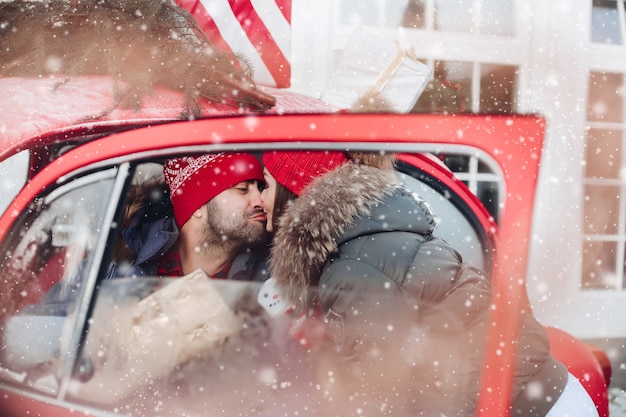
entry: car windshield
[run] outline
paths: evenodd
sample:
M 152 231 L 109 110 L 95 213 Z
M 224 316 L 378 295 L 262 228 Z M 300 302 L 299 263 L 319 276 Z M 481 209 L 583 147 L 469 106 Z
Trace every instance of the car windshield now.
M 394 410 L 394 415 L 409 415 L 416 403 L 420 409 L 457 410 L 467 407 L 465 390 L 475 386 L 477 375 L 471 367 L 473 343 L 465 338 L 460 323 L 440 318 L 448 316 L 435 306 L 421 305 L 418 310 L 392 288 L 364 290 L 358 295 L 361 299 L 357 329 L 346 330 L 341 318 L 322 313 L 314 302 L 309 311 L 295 311 L 277 296 L 276 289 L 269 284 L 232 282 L 212 279 L 199 271 L 179 279 L 147 278 L 108 280 L 101 286 L 88 337 L 80 358 L 81 372 L 76 374 L 68 392 L 77 402 L 95 404 L 113 410 L 123 409 L 131 415 L 145 413 L 146 407 L 161 415 L 249 415 L 272 416 L 279 414 L 347 415 Z M 332 341 L 345 339 L 347 330 L 361 332 L 357 345 L 338 346 Z M 415 384 L 416 374 L 431 383 Z M 316 288 L 308 294 L 312 300 L 318 300 Z M 344 350 L 349 350 L 352 359 L 346 357 Z

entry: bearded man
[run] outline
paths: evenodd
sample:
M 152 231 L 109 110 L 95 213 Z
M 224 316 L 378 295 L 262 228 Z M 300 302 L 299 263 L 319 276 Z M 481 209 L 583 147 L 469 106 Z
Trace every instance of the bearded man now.
M 122 232 L 126 244 L 134 255 L 132 259 L 115 262 L 108 272 L 109 277 L 152 275 L 161 276 L 183 276 L 200 268 L 211 277 L 240 280 L 263 281 L 267 280 L 266 263 L 269 238 L 265 228 L 266 216 L 260 205 L 260 188 L 264 184 L 261 164 L 257 158 L 247 153 L 213 153 L 197 156 L 190 156 L 166 160 L 163 169 L 164 186 L 161 181 L 162 194 L 156 198 L 144 199 L 141 209 L 136 211 L 130 224 Z M 155 220 L 146 221 L 155 211 L 160 213 Z M 150 192 L 142 191 L 142 195 L 155 195 L 154 186 Z

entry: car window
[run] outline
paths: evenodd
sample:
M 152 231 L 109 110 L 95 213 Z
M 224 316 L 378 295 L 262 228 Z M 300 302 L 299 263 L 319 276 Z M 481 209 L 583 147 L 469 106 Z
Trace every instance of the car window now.
M 3 296 L 3 309 L 1 318 L 3 343 L 2 366 L 6 374 L 18 382 L 22 382 L 44 392 L 55 393 L 59 388 L 59 380 L 68 352 L 70 340 L 76 321 L 76 306 L 85 287 L 84 283 L 93 260 L 95 244 L 102 230 L 104 217 L 113 186 L 116 169 L 90 175 L 72 181 L 33 202 L 28 212 L 11 232 L 11 247 L 2 247 L 3 267 L 0 292 Z
M 123 200 L 119 218 L 116 223 L 115 235 L 111 244 L 111 254 L 106 273 L 106 278 L 136 275 L 145 275 L 150 272 L 155 274 L 156 270 L 141 270 L 137 267 L 137 263 L 142 263 L 141 259 L 147 256 L 148 251 L 141 252 L 137 247 L 143 244 L 143 239 L 150 235 L 149 229 L 161 236 L 159 225 L 164 224 L 168 218 L 172 219 L 172 210 L 162 173 L 163 169 L 162 163 L 153 162 L 139 163 L 134 169 L 132 180 Z M 141 235 L 141 237 L 131 238 L 128 233 L 131 228 L 138 231 L 133 235 Z M 143 229 L 145 233 L 138 232 Z M 164 225 L 163 230 L 168 229 Z
M 394 390 L 411 388 L 407 369 L 416 367 L 448 387 L 450 399 L 454 399 L 456 387 L 463 385 L 469 359 L 462 346 L 448 343 L 449 332 L 438 328 L 432 320 L 436 306 L 422 306 L 419 320 L 406 328 L 392 328 L 381 316 L 389 313 L 383 306 L 392 307 L 394 315 L 415 315 L 411 304 L 403 311 L 402 295 L 388 290 L 365 289 L 359 297 L 374 303 L 362 305 L 364 317 L 374 317 L 367 332 L 372 337 L 366 343 L 375 343 L 381 358 L 346 368 L 343 357 L 335 353 L 336 339 L 343 337 L 342 324 L 336 318 L 323 316 L 315 305 L 308 312 L 296 311 L 277 302 L 271 282 L 261 283 L 211 279 L 200 271 L 176 278 L 139 275 L 130 267 L 138 258 L 129 248 L 123 232 L 133 225 L 132 218 L 138 216 L 153 222 L 172 216 L 167 204 L 169 198 L 163 186 L 162 163 L 144 163 L 137 165 L 118 224 L 106 276 L 100 276 L 95 291 L 95 302 L 88 321 L 88 329 L 66 392 L 66 399 L 73 403 L 128 415 L 145 415 L 147 409 L 165 415 L 251 415 L 274 415 L 285 410 L 323 416 L 337 406 L 347 409 L 352 405 L 339 402 L 344 390 L 353 390 L 361 397 L 355 400 L 359 407 L 370 407 L 382 394 L 391 398 Z M 444 229 L 451 239 L 471 241 L 463 251 L 478 256 L 485 253 L 478 232 L 465 220 L 457 218 L 450 200 L 415 178 L 415 170 L 400 175 L 409 189 L 450 217 Z M 407 363 L 404 359 L 392 357 L 396 349 L 415 349 L 415 341 L 430 354 L 422 354 L 418 363 Z M 383 366 L 392 379 L 385 390 L 378 379 L 370 379 L 368 375 L 380 371 Z M 413 393 L 424 402 L 442 387 L 438 385 Z M 404 404 L 383 401 L 382 406 L 408 406 Z M 439 365 L 446 358 L 455 358 L 454 364 Z M 134 204 L 138 195 L 143 195 L 141 207 Z M 310 289 L 312 299 L 317 298 L 317 288 Z M 356 379 L 350 374 L 359 372 L 364 376 Z M 347 380 L 360 386 L 347 386 Z M 381 340 L 394 341 L 391 346 Z

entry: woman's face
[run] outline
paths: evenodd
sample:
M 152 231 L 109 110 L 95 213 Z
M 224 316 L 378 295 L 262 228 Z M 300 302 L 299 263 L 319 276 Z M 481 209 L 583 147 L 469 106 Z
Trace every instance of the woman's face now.
M 273 232 L 273 217 L 274 205 L 277 188 L 277 182 L 267 169 L 264 169 L 263 173 L 266 186 L 261 193 L 261 204 L 265 213 L 267 214 L 266 230 L 269 232 Z

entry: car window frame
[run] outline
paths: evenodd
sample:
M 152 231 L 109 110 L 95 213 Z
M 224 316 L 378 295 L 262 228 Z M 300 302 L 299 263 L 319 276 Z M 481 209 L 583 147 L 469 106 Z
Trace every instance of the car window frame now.
M 129 164 L 122 164 L 118 166 L 112 165 L 104 170 L 90 170 L 71 173 L 51 187 L 45 189 L 33 198 L 29 205 L 32 209 L 24 212 L 13 222 L 11 230 L 18 230 L 24 227 L 31 227 L 33 219 L 50 203 L 77 189 L 105 180 L 112 180 L 111 190 L 111 197 L 106 203 L 100 225 L 100 230 L 109 232 L 98 234 L 90 255 L 90 261 L 87 269 L 85 269 L 81 287 L 79 291 L 75 311 L 71 316 L 71 322 L 67 324 L 70 331 L 64 345 L 68 348 L 67 352 L 63 352 L 63 363 L 58 378 L 58 388 L 53 392 L 46 392 L 30 386 L 28 380 L 21 381 L 11 375 L 12 371 L 3 368 L 3 386 L 15 392 L 26 392 L 35 397 L 45 397 L 47 401 L 64 403 L 68 387 L 85 333 L 92 302 L 94 288 L 101 268 L 104 253 L 113 230 L 112 226 L 115 218 L 125 183 L 128 176 Z M 23 240 L 19 233 L 8 232 L 5 241 L 7 247 L 13 249 Z
M 74 327 L 69 339 L 69 349 L 64 368 L 60 378 L 58 397 L 62 402 L 66 398 L 74 369 L 78 365 L 77 360 L 80 356 L 80 351 L 87 333 L 89 322 L 88 318 L 95 302 L 94 295 L 96 284 L 102 268 L 108 246 L 114 235 L 113 225 L 118 214 L 123 192 L 130 177 L 130 163 L 124 163 L 117 166 L 112 166 L 107 170 L 94 173 L 96 182 L 101 175 L 110 172 L 115 179 L 111 191 L 111 197 L 105 210 L 101 225 L 102 231 L 107 230 L 107 232 L 99 234 L 93 250 L 93 258 L 86 276 L 76 308 L 76 313 Z

